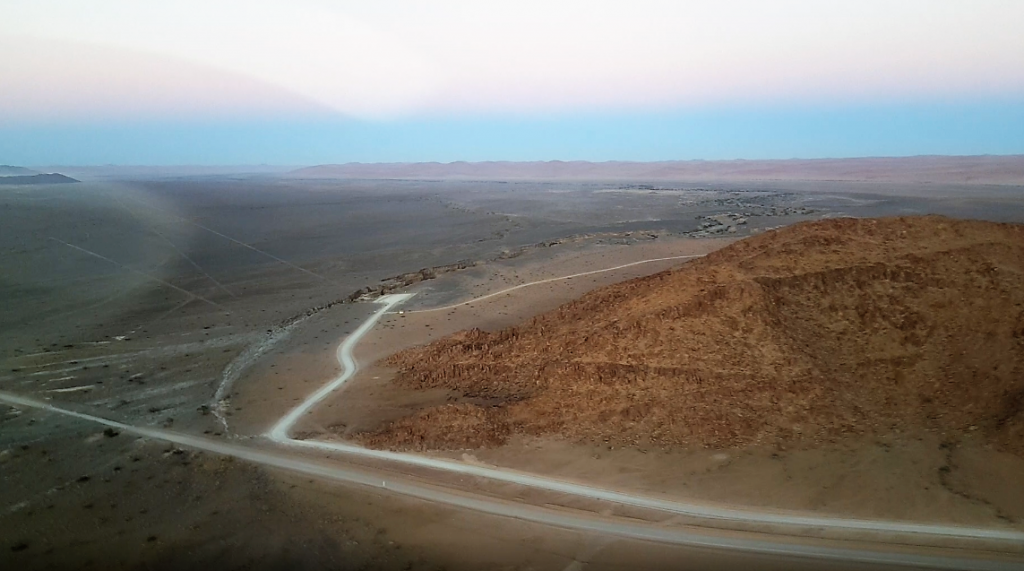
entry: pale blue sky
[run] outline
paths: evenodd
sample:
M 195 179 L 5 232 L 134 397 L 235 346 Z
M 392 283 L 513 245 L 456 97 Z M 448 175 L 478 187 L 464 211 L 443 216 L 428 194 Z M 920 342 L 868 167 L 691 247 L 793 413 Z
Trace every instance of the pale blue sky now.
M 975 104 L 875 106 L 832 109 L 789 108 L 761 109 L 726 108 L 715 110 L 637 114 L 561 114 L 542 117 L 476 117 L 398 120 L 383 122 L 325 118 L 314 120 L 185 121 L 29 126 L 0 129 L 0 162 L 25 164 L 311 164 L 343 162 L 381 162 L 481 160 L 640 160 L 764 158 L 808 158 L 937 154 L 1024 154 L 1024 103 L 995 101 Z
M 169 3 L 146 0 L 6 0 L 0 28 L 0 164 L 178 164 L 571 159 L 610 160 L 825 157 L 936 154 L 1024 154 L 1024 2 L 1013 0 L 862 0 L 858 2 L 819 0 L 721 0 L 601 2 L 519 0 L 494 2 L 385 0 L 375 2 L 184 0 Z

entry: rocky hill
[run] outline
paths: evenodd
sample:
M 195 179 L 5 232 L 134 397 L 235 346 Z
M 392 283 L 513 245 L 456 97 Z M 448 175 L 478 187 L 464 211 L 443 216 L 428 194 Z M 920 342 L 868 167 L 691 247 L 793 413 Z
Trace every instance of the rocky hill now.
M 29 176 L 41 173 L 24 167 L 9 165 L 0 165 L 0 177 L 13 176 Z
M 58 173 L 49 173 L 47 174 L 39 174 L 19 176 L 17 175 L 0 177 L 0 185 L 27 185 L 56 184 L 77 183 L 81 181 Z
M 727 448 L 747 445 L 836 441 L 848 435 L 936 432 L 951 437 L 967 433 L 1024 456 L 1024 226 L 931 217 L 878 219 L 835 219 L 801 224 L 749 238 L 673 270 L 599 289 L 518 327 L 491 333 L 473 329 L 393 356 L 388 363 L 399 370 L 394 382 L 411 389 L 448 388 L 457 402 L 425 409 L 360 437 L 371 446 L 410 449 L 463 448 L 503 444 L 512 434 L 555 435 L 574 441 L 646 446 Z

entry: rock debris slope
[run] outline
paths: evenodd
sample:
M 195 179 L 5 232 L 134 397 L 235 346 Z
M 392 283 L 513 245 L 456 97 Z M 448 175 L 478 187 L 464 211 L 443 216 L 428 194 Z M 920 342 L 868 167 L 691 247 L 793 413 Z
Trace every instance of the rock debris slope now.
M 639 446 L 728 448 L 749 445 L 835 441 L 848 435 L 907 433 L 926 430 L 952 437 L 969 432 L 1017 455 L 1024 455 L 1024 227 L 930 216 L 875 219 L 834 219 L 800 224 L 747 239 L 678 268 L 600 289 L 520 326 L 492 333 L 472 329 L 389 358 L 398 371 L 394 382 L 411 389 L 444 388 L 452 391 L 451 403 L 427 408 L 359 437 L 370 446 L 405 449 L 443 449 L 501 445 L 515 434 L 559 436 L 574 441 Z

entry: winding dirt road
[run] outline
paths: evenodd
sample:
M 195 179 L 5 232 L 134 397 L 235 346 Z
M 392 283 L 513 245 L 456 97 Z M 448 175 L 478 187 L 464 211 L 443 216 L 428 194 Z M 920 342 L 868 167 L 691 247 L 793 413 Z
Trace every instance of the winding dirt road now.
M 388 479 L 370 469 L 315 462 L 298 456 L 222 440 L 215 440 L 166 430 L 134 426 L 52 405 L 44 402 L 0 391 L 0 402 L 16 407 L 37 409 L 113 428 L 142 437 L 162 441 L 197 450 L 232 457 L 263 466 L 280 469 L 352 485 L 362 486 L 493 515 L 509 517 L 540 524 L 612 536 L 687 546 L 722 549 L 770 555 L 850 562 L 899 567 L 916 567 L 989 571 L 1006 571 L 1024 569 L 1019 562 L 996 559 L 961 559 L 901 552 L 872 551 L 725 536 L 639 522 L 634 519 L 606 517 L 586 512 L 559 510 L 455 491 L 394 477 Z
M 234 441 L 216 440 L 160 429 L 134 426 L 6 392 L 0 392 L 0 402 L 17 407 L 32 408 L 83 420 L 141 436 L 211 453 L 235 457 L 256 464 L 372 488 L 485 513 L 598 534 L 683 545 L 806 558 L 897 566 L 912 566 L 942 569 L 972 569 L 987 570 L 1024 569 L 1020 559 L 958 559 L 889 549 L 885 544 L 879 544 L 877 550 L 856 549 L 765 539 L 752 539 L 642 522 L 576 510 L 553 509 L 425 483 L 360 466 L 312 461 L 304 456 L 265 446 L 270 443 L 290 448 L 319 451 L 385 461 L 401 465 L 428 468 L 592 500 L 645 509 L 699 521 L 727 522 L 735 527 L 801 536 L 812 530 L 890 534 L 929 540 L 980 541 L 1006 545 L 1012 553 L 1024 545 L 1024 533 L 1014 530 L 822 517 L 796 513 L 764 512 L 687 503 L 630 494 L 521 472 L 411 454 L 368 449 L 344 443 L 292 439 L 289 433 L 299 419 L 359 371 L 352 350 L 385 313 L 409 299 L 413 294 L 392 294 L 375 300 L 381 307 L 338 346 L 336 355 L 343 372 L 284 416 L 268 432 L 263 446 L 257 440 L 244 444 Z M 510 289 L 595 273 L 587 272 L 520 285 Z M 509 290 L 483 296 L 489 298 Z

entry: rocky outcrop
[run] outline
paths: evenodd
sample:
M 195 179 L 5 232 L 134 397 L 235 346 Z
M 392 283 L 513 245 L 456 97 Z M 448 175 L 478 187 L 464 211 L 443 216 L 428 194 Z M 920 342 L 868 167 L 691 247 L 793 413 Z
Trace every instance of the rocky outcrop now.
M 417 283 L 435 278 L 441 274 L 457 271 L 475 266 L 477 262 L 466 260 L 461 260 L 452 264 L 436 266 L 402 274 L 381 280 L 379 284 L 364 287 L 354 292 L 348 296 L 348 301 L 371 300 Z
M 1024 227 L 935 217 L 908 217 L 871 220 L 839 219 L 799 224 L 741 241 L 678 268 L 601 289 L 516 327 L 497 332 L 469 331 L 394 355 L 388 362 L 399 370 L 394 382 L 411 389 L 443 388 L 482 403 L 428 408 L 361 437 L 374 446 L 423 449 L 496 445 L 515 434 L 557 435 L 570 440 L 647 446 L 724 448 L 749 445 L 832 441 L 851 435 L 930 431 L 951 436 L 970 433 L 1008 451 L 1024 455 L 1024 238 Z

